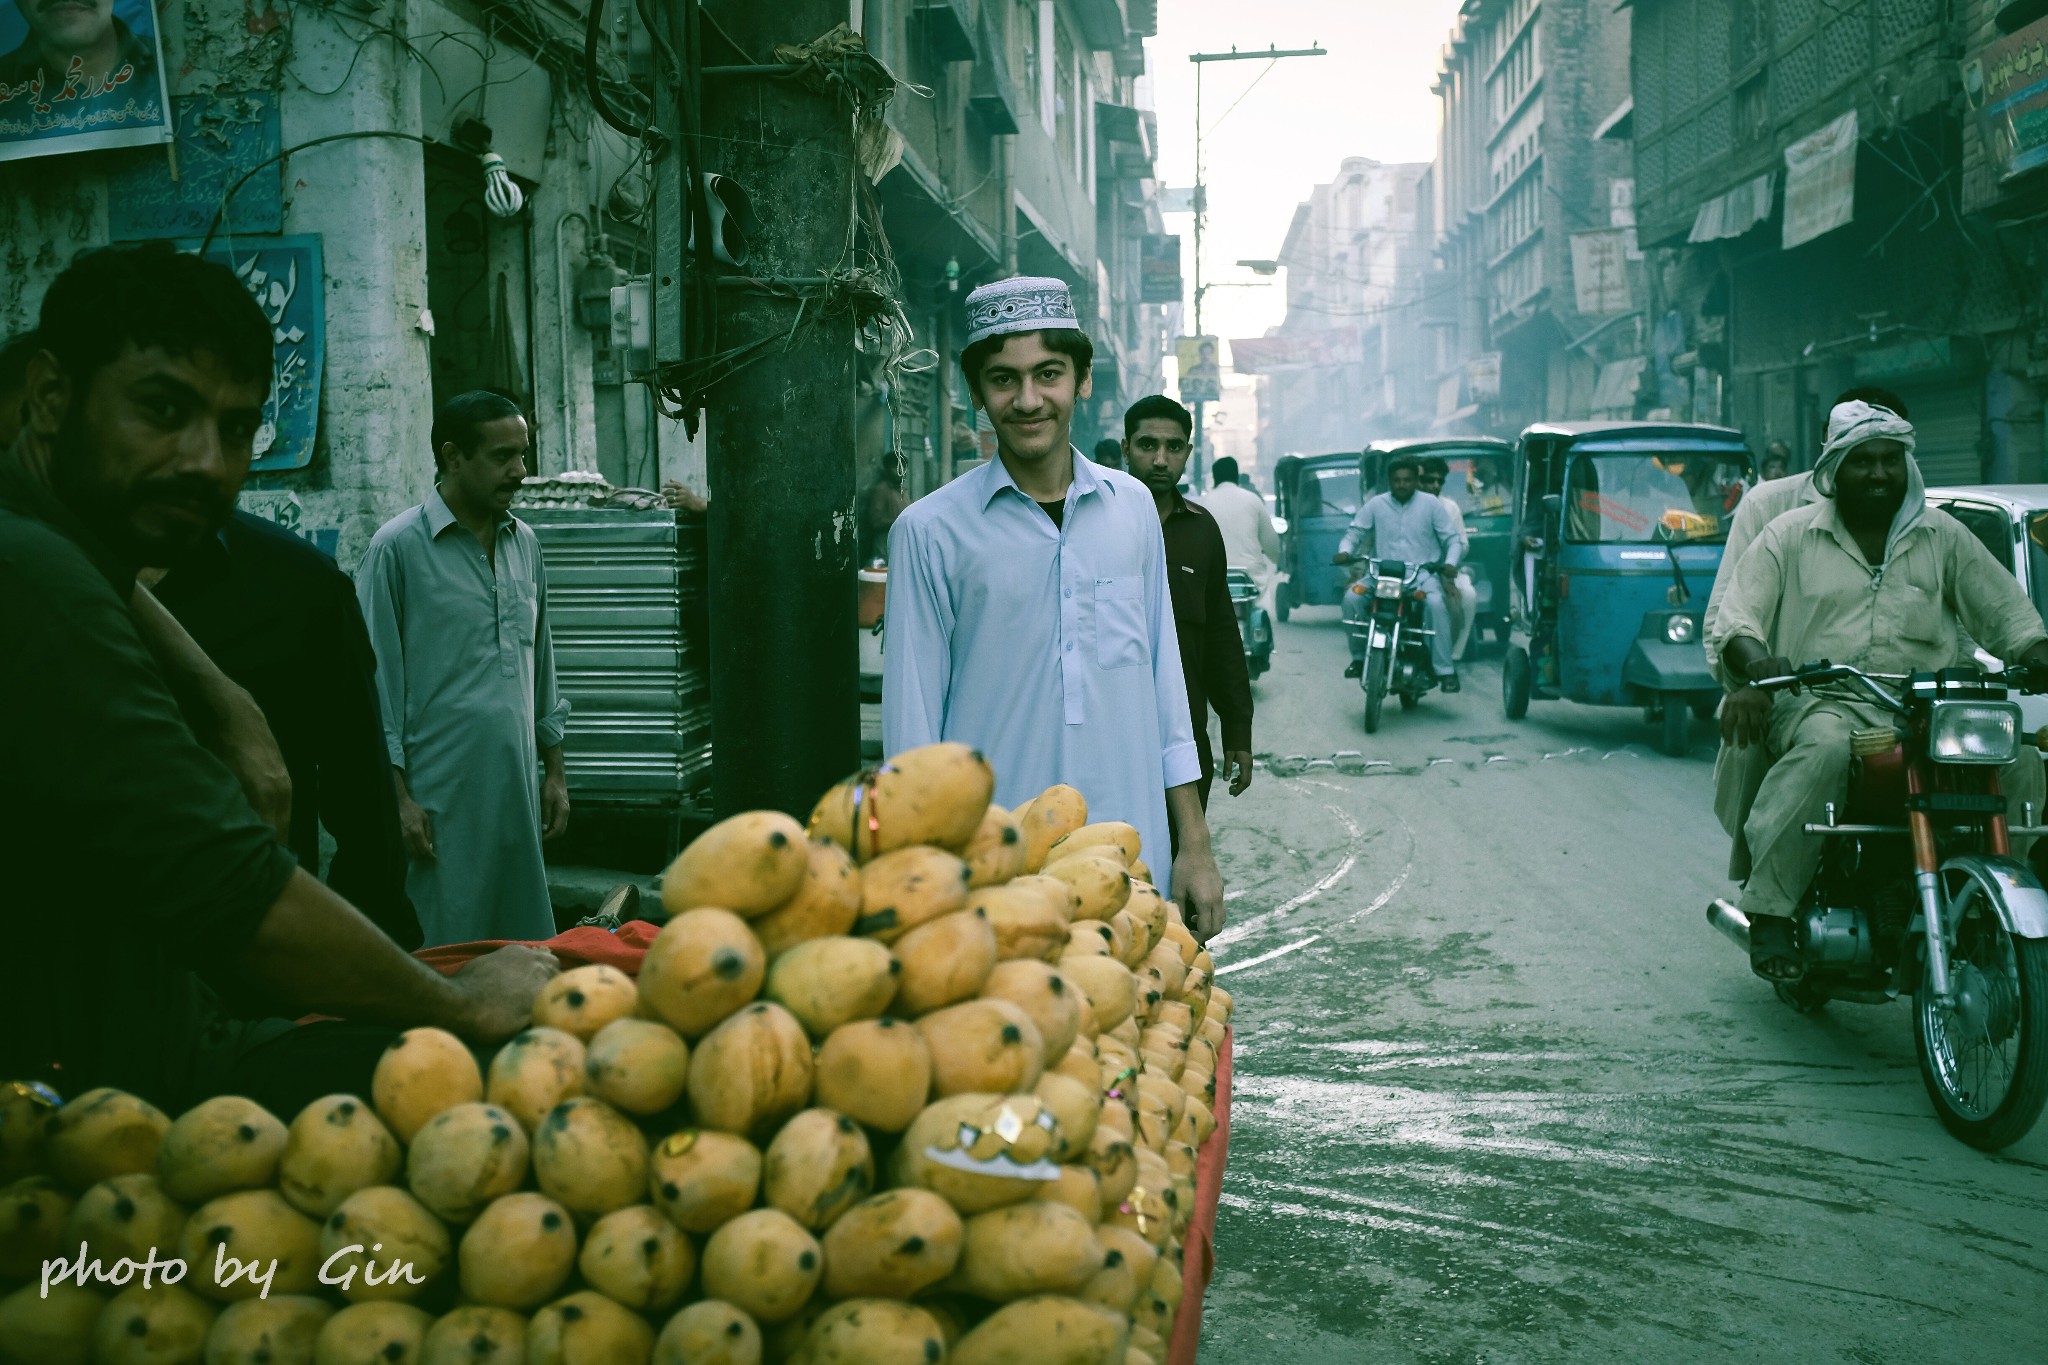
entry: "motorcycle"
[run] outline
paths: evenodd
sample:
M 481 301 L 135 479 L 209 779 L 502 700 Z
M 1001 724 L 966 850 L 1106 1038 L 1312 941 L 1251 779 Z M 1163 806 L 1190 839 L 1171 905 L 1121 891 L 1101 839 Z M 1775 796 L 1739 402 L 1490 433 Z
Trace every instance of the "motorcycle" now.
M 1260 603 L 1259 588 L 1249 571 L 1230 567 L 1227 571 L 1228 590 L 1238 621 L 1249 675 L 1254 681 L 1270 669 L 1274 646 L 1273 628 L 1269 614 Z
M 2027 864 L 2011 856 L 2011 834 L 2042 835 L 2030 802 L 2012 829 L 1996 773 L 2017 756 L 2022 740 L 2019 707 L 2006 699 L 2009 679 L 2029 692 L 2048 690 L 2048 679 L 2015 668 L 1999 679 L 1971 667 L 1886 676 L 1821 661 L 1755 685 L 1773 692 L 1835 684 L 1895 715 L 1895 726 L 1855 731 L 1845 821 L 1828 802 L 1825 823 L 1805 825 L 1805 834 L 1825 841 L 1821 867 L 1793 922 L 1805 973 L 1796 983 L 1773 983 L 1779 998 L 1802 1014 L 1836 1001 L 1877 1005 L 1911 993 L 1917 1058 L 1927 1092 L 1943 1125 L 1960 1140 L 1988 1152 L 2008 1146 L 2030 1130 L 2048 1099 L 2048 894 Z M 1741 910 L 1719 898 L 1707 908 L 1709 922 L 1747 951 L 1751 924 Z
M 1390 692 L 1398 696 L 1403 710 L 1412 710 L 1437 681 L 1430 659 L 1430 641 L 1435 633 L 1426 625 L 1424 575 L 1440 573 L 1442 564 L 1408 565 L 1401 560 L 1365 560 L 1365 573 L 1349 588 L 1352 593 L 1371 596 L 1370 611 L 1367 621 L 1346 623 L 1354 638 L 1367 638 L 1367 651 L 1361 682 L 1365 697 L 1364 728 L 1369 735 L 1378 731 L 1384 700 Z

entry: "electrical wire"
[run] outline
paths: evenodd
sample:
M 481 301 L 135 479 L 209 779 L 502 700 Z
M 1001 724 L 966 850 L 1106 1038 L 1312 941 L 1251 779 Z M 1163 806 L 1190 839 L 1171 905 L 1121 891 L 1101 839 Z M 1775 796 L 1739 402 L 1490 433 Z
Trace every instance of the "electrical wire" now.
M 602 35 L 605 0 L 588 0 L 583 52 L 583 73 L 593 109 L 606 124 L 623 135 L 639 140 L 645 140 L 649 130 L 644 126 L 635 126 L 627 122 L 612 107 L 604 86 L 598 60 L 598 44 Z
M 388 130 L 357 130 L 326 135 L 295 144 L 249 168 L 229 185 L 222 195 L 201 245 L 201 254 L 210 247 L 219 229 L 229 203 L 237 192 L 257 174 L 269 167 L 280 164 L 292 156 L 315 147 L 337 142 L 367 139 L 393 139 L 406 141 L 429 147 L 439 145 L 435 140 L 418 134 Z

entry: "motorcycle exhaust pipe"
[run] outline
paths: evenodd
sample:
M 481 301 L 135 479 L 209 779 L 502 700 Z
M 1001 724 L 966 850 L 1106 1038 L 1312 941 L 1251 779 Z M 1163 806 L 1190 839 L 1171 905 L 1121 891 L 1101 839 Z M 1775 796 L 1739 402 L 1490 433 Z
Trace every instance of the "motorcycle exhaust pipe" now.
M 1747 953 L 1750 948 L 1750 922 L 1748 917 L 1737 907 L 1724 899 L 1716 898 L 1708 906 L 1706 916 L 1709 923 Z

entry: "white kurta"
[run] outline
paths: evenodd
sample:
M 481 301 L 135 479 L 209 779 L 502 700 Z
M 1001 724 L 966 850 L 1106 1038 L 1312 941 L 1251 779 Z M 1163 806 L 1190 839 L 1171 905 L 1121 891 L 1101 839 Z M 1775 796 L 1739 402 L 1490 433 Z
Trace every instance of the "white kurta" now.
M 1072 453 L 1073 478 L 1059 527 L 1017 487 L 999 457 L 911 505 L 890 531 L 882 737 L 888 754 L 942 740 L 973 744 L 995 768 L 997 803 L 1013 809 L 1053 784 L 1066 783 L 1087 797 L 1091 821 L 1122 820 L 1141 831 L 1144 858 L 1166 892 L 1172 863 L 1164 791 L 1199 780 L 1200 773 L 1166 577 L 1163 535 L 1152 494 L 1136 480 Z

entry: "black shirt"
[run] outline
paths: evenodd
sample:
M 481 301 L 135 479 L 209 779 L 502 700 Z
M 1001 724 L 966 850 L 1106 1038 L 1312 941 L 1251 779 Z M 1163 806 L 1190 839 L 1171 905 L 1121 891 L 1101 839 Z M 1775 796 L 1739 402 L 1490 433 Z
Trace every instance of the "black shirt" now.
M 249 805 L 231 772 L 196 740 L 134 624 L 127 602 L 134 574 L 8 455 L 0 455 L 0 714 L 8 717 L 6 781 L 0 783 L 0 850 L 10 977 L 0 995 L 0 1076 L 46 1081 L 68 1096 L 102 1084 L 124 1088 L 174 1113 L 205 1090 L 207 1079 L 246 1048 L 289 1027 L 284 1021 L 230 1021 L 199 974 L 241 952 L 295 870 L 295 862 Z
M 271 522 L 238 512 L 215 538 L 206 539 L 156 586 L 155 593 L 223 672 L 253 695 L 279 743 L 293 786 L 291 846 L 301 865 L 318 872 L 323 822 L 337 844 L 327 883 L 407 950 L 419 947 L 423 935 L 405 891 L 406 864 L 393 781 L 374 682 L 375 660 L 352 582 L 327 555 Z
M 1208 709 L 1213 704 L 1219 717 L 1225 751 L 1249 752 L 1252 745 L 1253 701 L 1242 639 L 1227 582 L 1227 554 L 1219 529 L 1211 513 L 1176 493 L 1176 507 L 1163 524 L 1169 584 L 1195 736 L 1205 781 L 1213 778 L 1215 766 L 1207 729 Z

